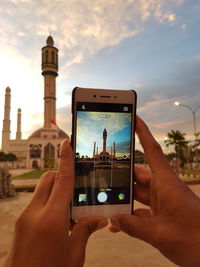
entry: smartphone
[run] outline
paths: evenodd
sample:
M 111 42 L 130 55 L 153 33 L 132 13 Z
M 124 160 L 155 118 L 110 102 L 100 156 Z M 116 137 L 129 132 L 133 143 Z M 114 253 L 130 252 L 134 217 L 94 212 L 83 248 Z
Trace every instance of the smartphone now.
M 136 93 L 132 90 L 117 90 L 82 88 L 77 87 L 73 89 L 72 100 L 72 135 L 71 139 L 73 148 L 75 155 L 75 184 L 71 212 L 71 216 L 74 221 L 87 216 L 99 215 L 108 218 L 115 214 L 122 213 L 133 214 L 134 172 L 134 154 L 135 138 L 136 104 Z

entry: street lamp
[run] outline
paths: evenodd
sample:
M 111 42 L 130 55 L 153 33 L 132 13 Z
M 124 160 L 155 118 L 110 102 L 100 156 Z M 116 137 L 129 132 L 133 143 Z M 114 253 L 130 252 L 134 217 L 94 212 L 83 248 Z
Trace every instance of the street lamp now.
M 176 101 L 175 100 L 174 105 L 179 106 L 185 107 L 189 109 L 192 113 L 193 119 L 193 124 L 194 130 L 195 142 L 197 139 L 198 132 L 197 134 L 196 130 L 196 113 L 200 107 L 200 104 L 194 111 L 190 106 L 183 104 L 179 103 L 181 102 Z

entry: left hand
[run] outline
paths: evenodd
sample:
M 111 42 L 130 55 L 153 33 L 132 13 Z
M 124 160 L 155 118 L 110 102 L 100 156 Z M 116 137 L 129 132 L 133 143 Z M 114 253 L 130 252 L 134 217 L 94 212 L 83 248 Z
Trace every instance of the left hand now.
M 81 220 L 75 224 L 70 235 L 69 234 L 70 223 L 69 206 L 72 198 L 74 185 L 74 168 L 73 153 L 69 143 L 66 139 L 61 146 L 61 153 L 58 170 L 54 172 L 50 171 L 43 174 L 33 196 L 32 200 L 19 217 L 16 222 L 14 236 L 11 247 L 4 266 L 9 267 L 76 267 L 83 266 L 85 257 L 85 250 L 89 236 L 95 231 L 104 227 L 107 225 L 107 220 L 102 217 L 88 217 Z

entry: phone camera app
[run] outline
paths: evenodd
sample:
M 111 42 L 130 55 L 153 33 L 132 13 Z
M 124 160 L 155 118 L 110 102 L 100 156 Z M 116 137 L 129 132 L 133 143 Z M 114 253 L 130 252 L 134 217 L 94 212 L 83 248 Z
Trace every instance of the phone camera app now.
M 119 112 L 114 112 L 90 111 L 90 105 L 81 102 L 80 109 L 77 114 L 77 130 L 76 134 L 77 138 L 76 149 L 76 169 L 75 198 L 78 206 L 85 205 L 97 205 L 126 204 L 130 202 L 130 176 L 131 158 L 130 154 L 131 136 L 131 108 L 125 104 L 119 106 Z M 85 193 L 87 193 L 87 200 L 79 195 Z

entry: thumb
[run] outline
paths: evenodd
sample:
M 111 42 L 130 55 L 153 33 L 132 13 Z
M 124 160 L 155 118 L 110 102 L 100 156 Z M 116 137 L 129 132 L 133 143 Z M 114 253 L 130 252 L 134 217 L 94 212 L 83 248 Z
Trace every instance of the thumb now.
M 155 223 L 153 218 L 151 217 L 140 217 L 135 215 L 123 214 L 117 214 L 119 215 L 114 215 L 111 219 L 111 231 L 114 232 L 122 231 L 133 237 L 135 237 L 153 245 L 154 244 L 155 232 Z
M 85 250 L 87 243 L 88 240 L 91 234 L 97 230 L 104 228 L 108 223 L 107 219 L 104 218 L 99 216 L 91 216 L 93 217 L 88 217 L 84 218 L 77 222 L 75 226 L 73 228 L 72 232 L 70 236 L 71 241 L 70 242 L 70 247 L 71 253 L 69 254 L 73 257 L 72 262 L 77 262 L 77 265 L 73 265 L 76 266 L 82 266 L 84 262 L 85 254 Z

